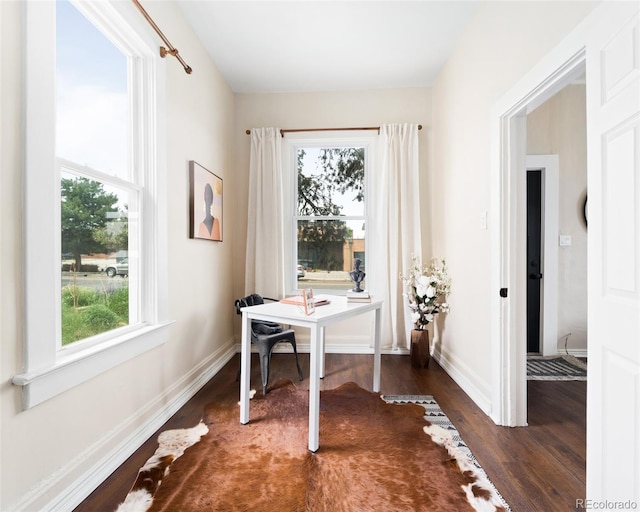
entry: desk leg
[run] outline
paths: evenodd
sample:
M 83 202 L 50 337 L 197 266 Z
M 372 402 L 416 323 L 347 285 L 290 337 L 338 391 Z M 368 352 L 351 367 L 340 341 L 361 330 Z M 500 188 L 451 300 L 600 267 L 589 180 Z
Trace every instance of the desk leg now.
M 375 309 L 374 332 L 374 366 L 373 389 L 376 393 L 380 391 L 380 383 L 381 361 L 381 342 L 380 338 L 381 308 Z
M 324 380 L 325 374 L 325 329 L 323 325 L 320 330 L 321 350 L 320 355 L 321 353 L 321 357 L 320 378 Z
M 308 446 L 310 451 L 317 452 L 319 445 L 319 414 L 320 392 L 320 378 L 321 350 L 322 328 L 316 326 L 312 326 L 310 332 L 310 380 L 309 384 L 310 388 L 309 395 L 309 429 L 308 436 L 309 442 Z
M 240 393 L 240 423 L 245 424 L 249 422 L 250 397 L 249 396 L 251 361 L 250 320 L 247 313 L 243 311 L 242 316 L 241 360 Z

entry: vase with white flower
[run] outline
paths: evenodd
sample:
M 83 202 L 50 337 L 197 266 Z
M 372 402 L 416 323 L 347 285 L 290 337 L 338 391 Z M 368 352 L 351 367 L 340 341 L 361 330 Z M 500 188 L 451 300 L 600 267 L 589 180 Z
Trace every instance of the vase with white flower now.
M 451 282 L 445 260 L 438 258 L 434 258 L 427 264 L 423 266 L 418 258 L 414 256 L 408 273 L 400 276 L 406 290 L 404 294 L 408 301 L 408 305 L 411 312 L 411 318 L 414 328 L 411 335 L 411 359 L 414 366 L 424 367 L 428 366 L 430 353 L 428 331 L 426 330 L 429 324 L 434 321 L 435 315 L 449 312 L 449 305 L 445 300 L 451 289 Z

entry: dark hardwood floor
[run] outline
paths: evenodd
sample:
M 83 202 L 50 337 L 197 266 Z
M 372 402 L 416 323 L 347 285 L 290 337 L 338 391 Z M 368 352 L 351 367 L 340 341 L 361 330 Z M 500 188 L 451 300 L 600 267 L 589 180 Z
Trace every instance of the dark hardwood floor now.
M 529 426 L 520 428 L 498 427 L 481 411 L 449 376 L 432 360 L 428 369 L 421 370 L 411 367 L 409 357 L 382 355 L 381 390 L 383 394 L 431 394 L 454 424 L 496 487 L 515 512 L 538 511 L 574 511 L 576 499 L 585 498 L 586 410 L 586 382 L 556 382 L 528 381 Z M 113 511 L 126 495 L 135 479 L 138 470 L 157 447 L 156 433 L 80 505 L 75 510 L 79 512 Z M 237 355 L 159 430 L 194 426 L 200 420 L 204 406 L 211 401 L 234 403 L 239 400 L 239 385 L 235 380 L 239 360 Z M 326 354 L 326 376 L 322 383 L 322 389 L 330 389 L 351 380 L 366 389 L 372 389 L 372 355 Z M 292 354 L 273 354 L 270 383 L 282 378 L 292 378 L 300 387 L 308 389 L 308 354 L 300 354 L 305 380 L 298 384 Z M 259 382 L 259 367 L 256 354 L 252 362 L 252 388 Z

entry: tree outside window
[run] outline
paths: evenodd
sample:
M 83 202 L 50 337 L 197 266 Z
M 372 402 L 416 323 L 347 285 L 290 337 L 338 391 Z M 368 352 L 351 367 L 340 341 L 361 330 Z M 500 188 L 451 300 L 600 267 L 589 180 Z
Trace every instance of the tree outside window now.
M 305 269 L 304 277 L 298 277 L 298 288 L 331 289 L 348 289 L 352 284 L 348 274 L 358 253 L 364 262 L 366 217 L 365 212 L 365 147 L 321 147 L 306 147 L 297 149 L 297 209 L 295 219 L 297 264 Z

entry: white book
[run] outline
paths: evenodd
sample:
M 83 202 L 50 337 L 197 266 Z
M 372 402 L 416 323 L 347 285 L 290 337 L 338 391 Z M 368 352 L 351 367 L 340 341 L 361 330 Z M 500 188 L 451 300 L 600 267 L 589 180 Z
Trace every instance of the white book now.
M 371 302 L 371 298 L 372 297 L 369 296 L 365 297 L 347 297 L 347 302 L 350 303 L 366 303 Z
M 346 294 L 347 298 L 370 298 L 370 293 L 366 290 L 365 290 L 361 292 L 354 292 L 353 290 L 349 290 Z

